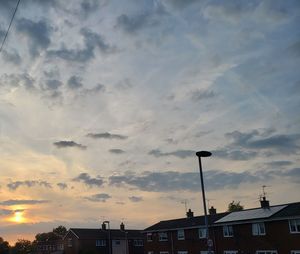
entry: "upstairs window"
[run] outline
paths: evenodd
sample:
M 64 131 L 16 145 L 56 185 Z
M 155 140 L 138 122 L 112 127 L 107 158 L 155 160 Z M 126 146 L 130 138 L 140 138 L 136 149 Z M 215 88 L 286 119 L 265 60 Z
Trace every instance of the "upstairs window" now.
M 143 246 L 143 240 L 141 239 L 135 239 L 134 242 L 134 246 Z
M 177 254 L 188 254 L 188 251 L 178 251 Z
M 225 225 L 227 226 L 223 226 L 223 236 L 226 237 L 233 237 L 233 229 L 232 225 Z
M 260 235 L 264 235 L 266 234 L 265 227 L 264 223 L 253 223 L 252 226 L 252 234 L 255 236 Z
M 292 219 L 294 220 L 289 220 L 289 225 L 291 234 L 292 233 L 300 233 L 300 219 Z
M 73 238 L 69 238 L 68 241 L 68 247 L 72 247 L 73 244 L 72 239 Z
M 177 239 L 180 240 L 184 240 L 185 238 L 185 231 L 182 229 L 181 229 L 177 231 Z
M 161 232 L 163 233 L 159 233 L 159 241 L 168 241 L 168 236 L 166 232 Z
M 147 233 L 147 242 L 149 242 L 153 241 L 153 238 L 152 233 Z
M 256 251 L 256 254 L 277 254 L 277 251 L 275 250 L 260 250 Z
M 207 237 L 207 233 L 206 228 L 202 227 L 198 229 L 199 238 L 202 239 L 206 238 Z
M 102 239 L 100 240 L 96 240 L 96 246 L 98 247 L 102 246 L 106 246 L 106 240 Z
M 300 254 L 300 250 L 293 250 L 292 249 L 291 254 Z
M 226 250 L 225 249 L 224 254 L 238 254 L 238 251 L 236 250 Z

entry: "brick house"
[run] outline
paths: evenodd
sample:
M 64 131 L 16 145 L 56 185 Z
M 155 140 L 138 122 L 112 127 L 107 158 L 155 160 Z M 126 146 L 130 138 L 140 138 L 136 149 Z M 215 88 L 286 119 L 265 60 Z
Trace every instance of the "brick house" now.
M 274 206 L 269 206 L 269 202 L 264 198 L 261 201 L 261 207 L 236 212 L 215 214 L 215 209 L 210 209 L 209 220 L 209 234 L 213 244 L 212 248 L 215 254 L 236 254 L 240 253 L 247 254 L 300 254 L 300 202 Z M 191 213 L 185 218 L 172 220 L 162 221 L 144 230 L 145 240 L 145 254 L 207 254 L 206 232 L 204 216 L 193 217 Z
M 81 253 L 92 254 L 96 253 L 107 254 L 144 254 L 144 244 L 142 232 L 139 230 L 125 230 L 124 224 L 122 223 L 119 229 L 107 229 L 104 223 L 101 228 L 97 229 L 75 228 L 70 228 L 68 232 L 64 238 L 64 250 L 65 254 L 77 254 Z

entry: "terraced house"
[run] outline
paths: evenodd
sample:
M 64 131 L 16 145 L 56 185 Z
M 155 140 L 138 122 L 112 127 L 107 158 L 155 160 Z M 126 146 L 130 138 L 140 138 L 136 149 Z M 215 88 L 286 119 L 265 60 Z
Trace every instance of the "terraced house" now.
M 263 197 L 260 207 L 236 212 L 217 214 L 215 209 L 211 209 L 208 216 L 209 226 L 209 234 L 211 241 L 212 249 L 214 254 L 300 254 L 300 202 L 294 203 L 271 206 L 267 200 Z M 194 217 L 190 210 L 185 218 L 162 221 L 144 230 L 145 240 L 145 254 L 207 254 L 208 249 L 206 235 L 205 220 L 204 216 L 200 216 Z

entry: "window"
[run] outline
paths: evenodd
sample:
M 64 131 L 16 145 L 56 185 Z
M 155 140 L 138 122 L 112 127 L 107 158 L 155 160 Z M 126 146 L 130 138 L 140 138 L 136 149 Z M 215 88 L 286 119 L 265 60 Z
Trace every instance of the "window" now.
M 200 254 L 214 254 L 214 251 L 209 251 L 211 252 L 205 251 L 200 251 Z
M 223 252 L 225 253 L 223 254 L 236 254 L 239 252 L 235 250 L 227 250 Z
M 188 254 L 188 251 L 178 251 L 177 254 Z
M 277 251 L 275 250 L 260 250 L 256 251 L 256 254 L 277 254 Z
M 292 249 L 291 254 L 300 254 L 300 250 L 293 250 Z
M 169 254 L 169 252 L 167 251 L 160 251 L 160 254 Z
M 177 231 L 177 239 L 180 240 L 184 240 L 185 238 L 185 231 L 182 229 L 181 229 Z
M 72 247 L 72 238 L 69 238 L 68 241 L 68 247 Z
M 292 219 L 294 220 L 289 220 L 290 232 L 293 233 L 300 233 L 300 219 Z
M 253 223 L 252 226 L 252 234 L 255 235 L 264 235 L 266 234 L 265 227 L 264 223 Z
M 206 238 L 207 234 L 206 233 L 206 228 L 202 228 L 204 227 L 198 229 L 198 231 L 200 240 L 201 239 Z
M 154 254 L 154 251 L 148 251 L 147 254 Z
M 226 237 L 233 237 L 233 229 L 232 225 L 226 225 L 228 226 L 223 226 L 223 236 Z
M 147 233 L 147 242 L 151 242 L 153 240 L 152 233 Z
M 135 239 L 134 242 L 134 246 L 143 246 L 143 240 L 139 239 Z
M 100 240 L 96 240 L 96 245 L 97 247 L 102 246 L 106 246 L 106 240 L 102 239 Z
M 164 233 L 159 233 L 159 241 L 168 241 L 168 237 L 167 233 L 163 232 Z
M 114 245 L 114 246 L 118 246 L 121 245 L 121 241 L 119 240 L 115 240 L 113 241 Z

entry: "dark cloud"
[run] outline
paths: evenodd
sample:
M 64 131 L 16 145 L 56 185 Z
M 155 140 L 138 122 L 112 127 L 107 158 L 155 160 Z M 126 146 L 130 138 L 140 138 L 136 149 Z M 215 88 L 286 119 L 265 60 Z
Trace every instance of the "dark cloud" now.
M 109 199 L 112 198 L 109 194 L 103 193 L 99 193 L 101 194 L 97 194 L 87 197 L 85 197 L 85 199 L 93 202 L 105 202 Z
M 74 75 L 75 76 L 71 76 L 68 81 L 67 83 L 70 88 L 73 89 L 77 89 L 83 86 L 82 82 L 82 78 L 78 76 Z
M 62 86 L 62 82 L 60 80 L 54 79 L 48 79 L 50 80 L 46 80 L 42 83 L 44 84 L 43 87 L 44 89 L 49 90 L 56 90 L 60 87 Z
M 83 150 L 84 150 L 88 147 L 81 144 L 79 144 L 73 141 L 59 141 L 52 144 L 58 148 L 65 148 L 72 147 L 77 148 Z
M 104 133 L 89 133 L 88 132 L 87 137 L 90 137 L 96 139 L 116 139 L 123 140 L 129 138 L 126 136 L 117 134 L 113 134 L 106 132 Z
M 3 60 L 6 62 L 12 63 L 16 65 L 19 65 L 21 62 L 22 61 L 20 56 L 16 50 L 6 51 L 8 50 L 3 50 L 2 53 Z M 0 32 L 0 39 L 1 37 L 1 30 Z
M 170 2 L 174 7 L 182 9 L 180 8 L 184 8 L 193 3 L 198 2 L 200 1 L 196 0 L 168 0 L 168 2 Z
M 121 154 L 125 153 L 125 151 L 121 149 L 110 149 L 109 152 L 115 154 Z
M 146 12 L 133 15 L 130 16 L 126 14 L 123 14 L 117 17 L 116 26 L 117 27 L 130 34 L 133 34 L 141 30 L 152 27 L 157 27 L 161 22 L 161 17 L 167 14 L 166 10 L 162 4 L 157 3 L 155 7 L 151 10 L 149 10 Z
M 92 178 L 88 173 L 81 173 L 80 175 L 72 179 L 74 181 L 78 182 L 82 182 L 88 186 L 91 187 L 95 186 L 99 187 L 103 185 L 104 183 L 104 181 L 102 177 L 98 176 L 96 178 Z
M 273 167 L 277 168 L 289 166 L 293 164 L 293 162 L 289 161 L 271 161 L 273 162 L 268 162 L 264 164 L 271 167 Z
M 4 215 L 8 215 L 13 214 L 14 211 L 12 210 L 4 209 L 0 209 L 0 216 Z
M 100 8 L 105 6 L 108 2 L 108 0 L 84 0 L 80 3 L 81 11 L 81 12 L 84 18 L 85 18 L 89 17 L 92 13 L 97 11 Z
M 34 82 L 35 82 L 34 78 L 27 73 L 23 73 L 21 74 L 3 74 L 0 79 L 0 82 L 4 85 L 11 88 L 23 87 L 30 90 L 34 89 Z
M 69 188 L 67 187 L 69 186 L 65 183 L 57 183 L 57 186 L 62 190 Z
M 80 30 L 80 34 L 84 37 L 84 47 L 81 49 L 68 49 L 63 45 L 61 49 L 57 50 L 49 50 L 48 52 L 48 56 L 52 56 L 60 58 L 68 61 L 85 62 L 89 61 L 90 60 L 95 57 L 95 53 L 94 52 L 96 48 L 98 48 L 102 54 L 109 54 L 117 52 L 115 47 L 108 44 L 107 44 L 102 36 L 98 34 L 93 32 L 87 28 L 83 28 Z
M 300 134 L 292 134 L 270 135 L 266 136 L 265 133 L 260 132 L 257 130 L 252 131 L 243 133 L 239 131 L 234 131 L 225 135 L 233 140 L 232 146 L 250 149 L 272 149 L 278 152 L 285 153 L 292 153 L 294 154 L 298 152 L 300 148 L 298 144 L 300 139 Z
M 43 20 L 37 22 L 27 19 L 23 18 L 19 20 L 18 20 L 16 25 L 17 31 L 23 34 L 27 37 L 29 44 L 29 51 L 32 57 L 37 57 L 35 56 L 39 55 L 40 51 L 47 49 L 50 44 L 50 34 L 52 30 L 51 26 L 45 21 Z
M 97 84 L 95 87 L 88 89 L 86 89 L 82 90 L 82 94 L 85 95 L 93 95 L 99 92 L 105 92 L 105 86 L 101 84 Z
M 156 157 L 172 156 L 178 157 L 182 159 L 187 158 L 185 157 L 190 157 L 195 156 L 195 153 L 197 152 L 190 150 L 178 150 L 170 152 L 162 152 L 158 149 L 153 149 L 155 150 L 151 150 L 148 154 L 152 155 Z
M 136 203 L 139 202 L 143 201 L 143 197 L 139 196 L 132 196 L 127 198 L 129 199 L 129 200 Z
M 14 190 L 18 189 L 18 188 L 23 186 L 31 188 L 32 187 L 39 186 L 47 188 L 52 188 L 52 185 L 49 183 L 45 181 L 30 180 L 26 180 L 24 181 L 18 181 L 12 182 L 7 184 L 7 186 L 10 190 Z
M 185 190 L 190 191 L 199 191 L 201 187 L 200 183 L 199 174 L 198 172 L 177 172 L 173 171 L 161 172 L 149 172 L 147 171 L 140 174 L 136 174 L 132 172 L 126 172 L 122 175 L 114 176 L 109 177 L 109 184 L 117 187 L 131 186 L 143 191 L 155 192 L 176 191 L 181 191 Z M 233 172 L 217 170 L 212 170 L 204 172 L 205 189 L 209 190 L 234 189 L 240 185 L 246 183 L 251 183 L 266 182 L 275 178 L 281 179 L 285 178 L 289 181 L 300 182 L 300 168 L 293 168 L 295 169 L 283 170 L 256 171 L 254 172 L 247 171 L 241 172 Z
M 224 148 L 226 149 L 213 150 L 211 151 L 213 155 L 214 156 L 222 158 L 224 158 L 232 160 L 248 160 L 254 158 L 258 155 L 258 153 L 254 151 L 249 151 L 235 150 L 231 150 Z
M 49 201 L 47 200 L 7 200 L 3 201 L 0 201 L 0 205 L 8 206 L 21 205 L 26 205 L 24 204 L 33 205 L 38 204 L 49 203 Z
M 214 91 L 208 90 L 200 90 L 198 89 L 191 92 L 191 98 L 192 100 L 197 102 L 198 101 L 204 100 L 207 99 L 214 98 L 216 95 Z

